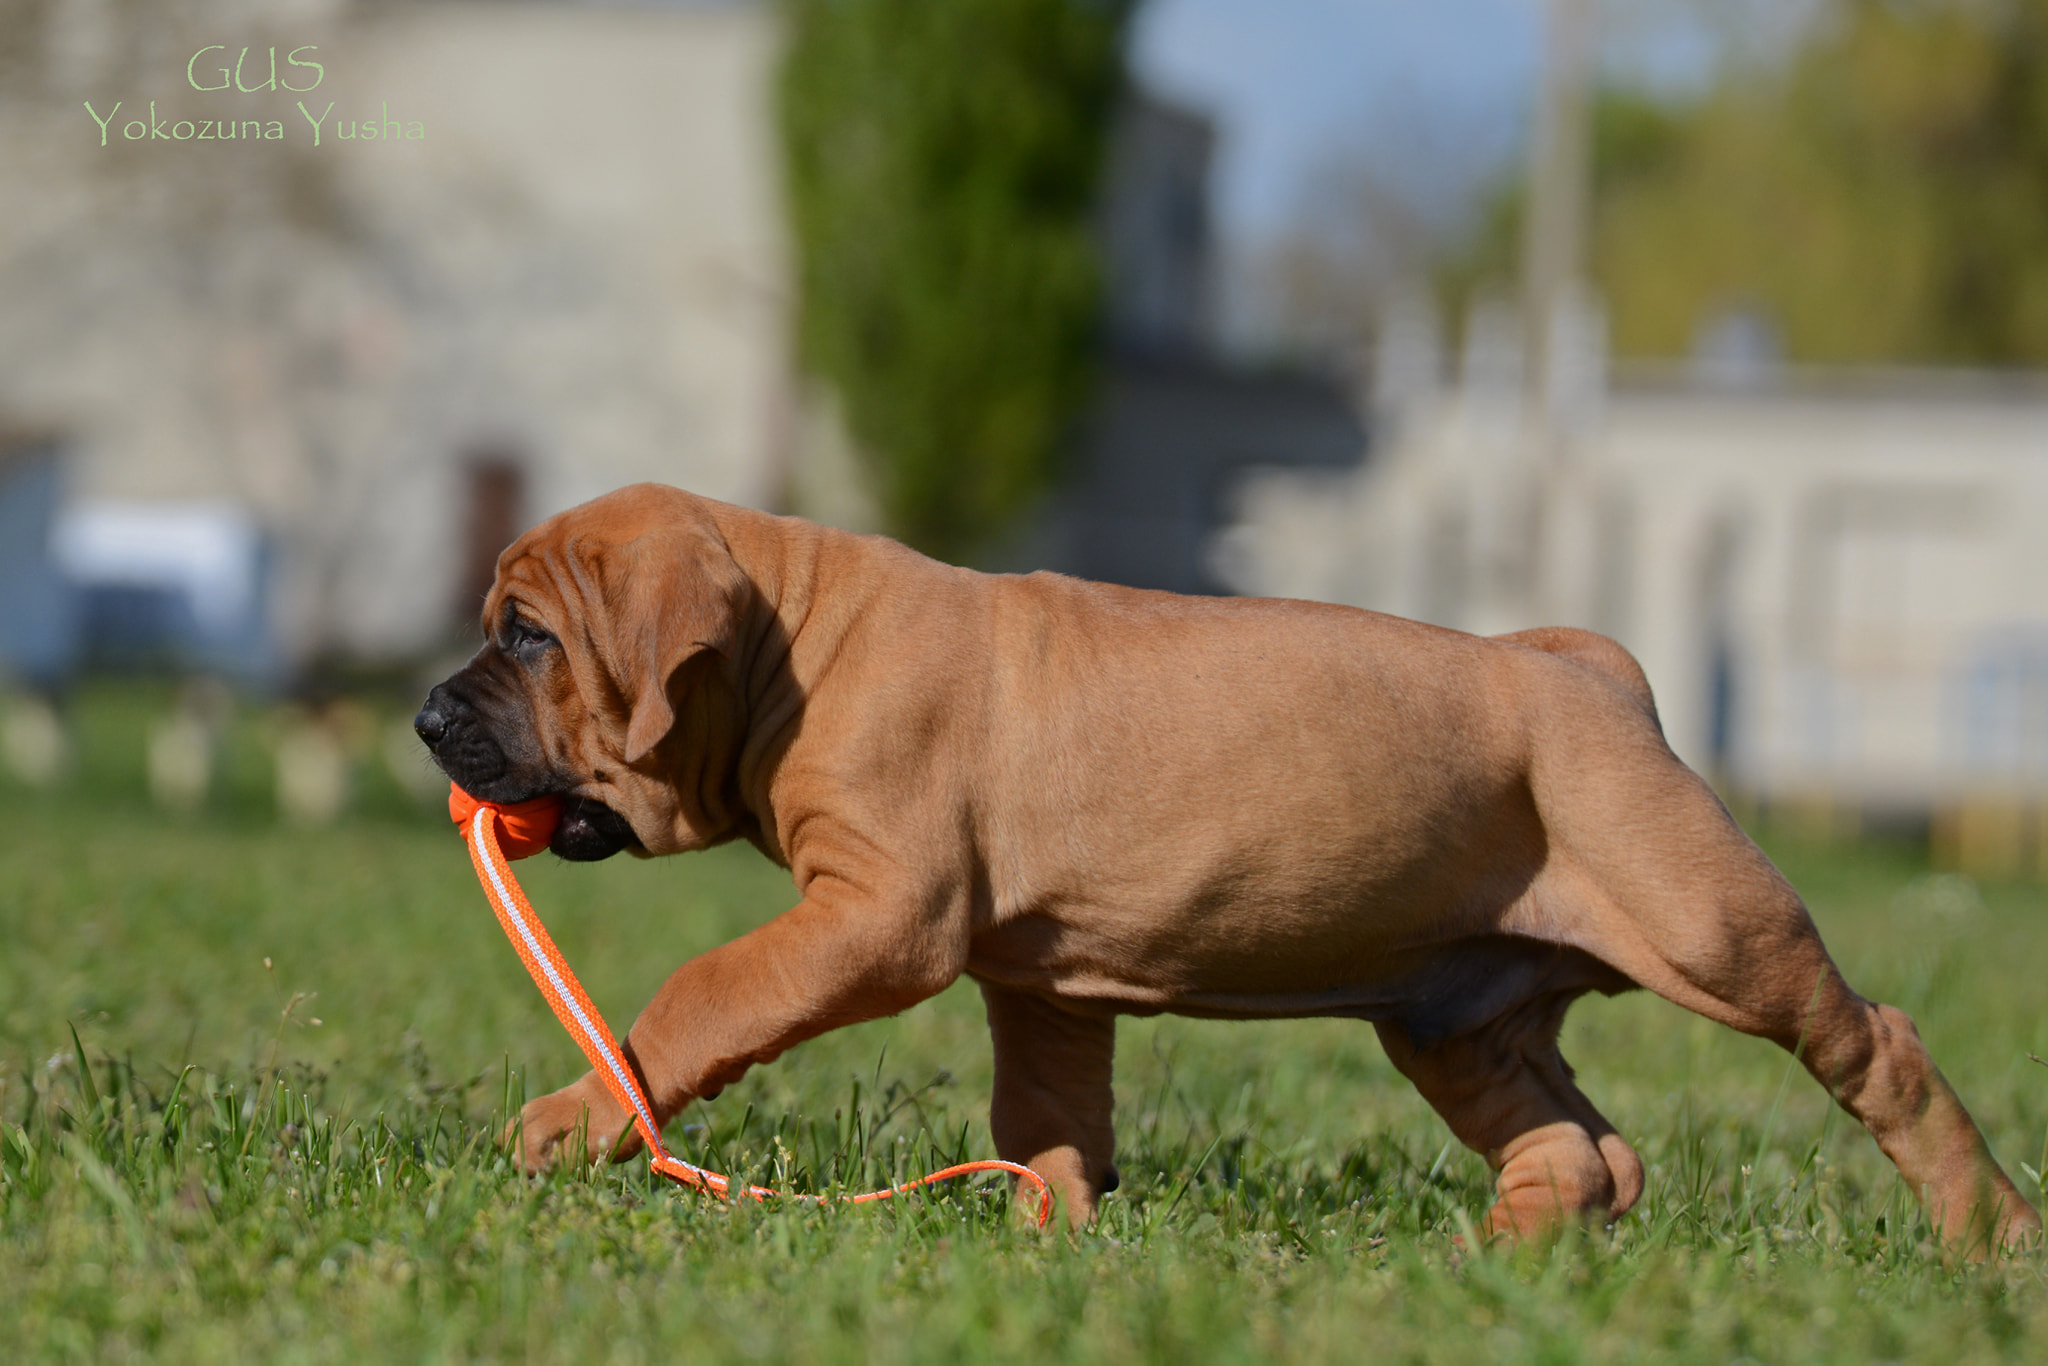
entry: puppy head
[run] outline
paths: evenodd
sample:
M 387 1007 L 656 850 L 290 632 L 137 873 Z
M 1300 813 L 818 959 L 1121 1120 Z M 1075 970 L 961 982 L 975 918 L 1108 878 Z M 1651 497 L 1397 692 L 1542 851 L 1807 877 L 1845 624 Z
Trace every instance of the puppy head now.
M 698 734 L 695 756 L 679 753 L 678 705 L 707 725 L 731 719 L 691 704 L 698 694 L 723 684 L 718 672 L 736 652 L 751 587 L 701 500 L 672 489 L 642 484 L 556 516 L 525 534 L 501 555 L 483 616 L 486 643 L 465 667 L 432 690 L 415 726 L 448 776 L 475 797 L 508 803 L 556 793 L 569 799 L 550 848 L 565 859 L 598 859 L 627 848 L 665 853 L 701 846 L 725 836 L 724 817 L 687 798 L 723 784 L 716 775 L 683 772 L 691 760 L 730 750 Z

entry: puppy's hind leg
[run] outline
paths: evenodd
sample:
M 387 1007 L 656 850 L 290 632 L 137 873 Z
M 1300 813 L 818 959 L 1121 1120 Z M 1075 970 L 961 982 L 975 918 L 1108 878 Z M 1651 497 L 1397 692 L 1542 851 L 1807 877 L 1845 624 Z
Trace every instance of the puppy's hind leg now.
M 1600 1221 L 1621 1217 L 1641 1195 L 1644 1177 L 1639 1157 L 1579 1089 L 1557 1046 L 1557 1035 L 1574 993 L 1555 993 L 1530 1002 L 1473 1032 L 1418 1049 L 1398 1023 L 1375 1024 L 1390 1059 L 1448 1123 L 1458 1140 L 1481 1154 L 1496 1171 L 1498 1197 L 1481 1230 L 1488 1237 L 1530 1238 L 1547 1234 L 1574 1217 Z
M 1666 755 L 1600 772 L 1580 766 L 1574 802 L 1538 800 L 1555 843 L 1538 895 L 1572 922 L 1574 941 L 1654 992 L 1707 1017 L 1792 1050 L 1842 1107 L 1863 1124 L 1926 1206 L 1946 1245 L 1973 1258 L 2038 1240 L 2041 1220 L 1998 1166 L 1979 1131 L 1902 1011 L 1863 999 L 1843 981 L 1796 892 L 1733 822 L 1703 782 Z
M 1074 1013 L 1037 994 L 981 982 L 994 1048 L 995 1073 L 990 1125 L 1000 1157 L 1027 1166 L 1045 1178 L 1062 1204 L 1069 1226 L 1079 1228 L 1093 1219 L 1099 1195 L 1115 1189 L 1119 1180 L 1113 1164 L 1112 1077 L 1115 1018 Z

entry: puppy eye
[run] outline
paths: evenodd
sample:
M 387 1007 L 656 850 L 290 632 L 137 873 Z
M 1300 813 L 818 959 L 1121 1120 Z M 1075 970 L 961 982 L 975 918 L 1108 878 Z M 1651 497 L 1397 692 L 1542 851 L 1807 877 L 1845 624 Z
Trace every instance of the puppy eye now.
M 553 644 L 555 639 L 548 631 L 526 620 L 514 617 L 509 624 L 507 632 L 509 646 L 514 649 L 528 649 Z

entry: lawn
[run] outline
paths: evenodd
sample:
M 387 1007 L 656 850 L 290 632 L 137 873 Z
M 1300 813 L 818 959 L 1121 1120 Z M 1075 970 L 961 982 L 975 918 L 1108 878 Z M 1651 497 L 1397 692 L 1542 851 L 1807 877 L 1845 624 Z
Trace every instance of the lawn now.
M 1873 1144 L 1776 1051 L 1639 994 L 1577 1007 L 1565 1052 L 1650 1168 L 1647 1196 L 1619 1225 L 1514 1255 L 1461 1255 L 1455 1238 L 1489 1203 L 1489 1177 L 1392 1070 L 1365 1025 L 1330 1021 L 1236 1025 L 1170 1019 L 1124 1022 L 1118 1044 L 1119 1157 L 1125 1182 L 1091 1233 L 1043 1236 L 1015 1225 L 1003 1186 L 988 1181 L 879 1207 L 727 1204 L 651 1182 L 642 1163 L 531 1182 L 511 1173 L 491 1143 L 510 1105 L 571 1079 L 583 1065 L 499 936 L 453 829 L 374 788 L 343 823 L 314 833 L 280 827 L 256 792 L 260 762 L 196 815 L 158 813 L 123 764 L 141 741 L 114 707 L 58 790 L 0 787 L 0 1320 L 16 1356 L 96 1360 L 787 1359 L 1694 1361 L 2040 1360 L 2048 1335 L 2045 1263 L 1957 1271 L 1929 1248 L 1925 1224 Z M 1911 1012 L 2009 1171 L 2037 1199 L 2047 1135 L 2048 1011 L 2048 893 L 1942 879 L 1907 851 L 1772 843 L 1854 984 Z M 794 1190 L 856 1189 L 993 1149 L 985 1129 L 990 1061 L 977 995 L 965 983 L 903 1016 L 818 1039 L 680 1118 L 669 1132 L 682 1156 Z M 675 860 L 520 864 L 528 891 L 597 1002 L 621 1028 L 674 965 L 787 906 L 787 876 L 743 848 Z

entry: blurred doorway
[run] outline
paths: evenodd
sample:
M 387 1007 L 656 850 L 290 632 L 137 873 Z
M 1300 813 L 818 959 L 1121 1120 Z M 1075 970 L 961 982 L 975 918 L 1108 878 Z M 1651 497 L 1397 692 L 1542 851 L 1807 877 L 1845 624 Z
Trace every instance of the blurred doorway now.
M 527 477 L 523 463 L 507 448 L 480 447 L 463 464 L 462 522 L 456 598 L 453 609 L 458 628 L 465 631 L 476 622 L 494 579 L 498 555 L 518 536 L 524 525 Z

